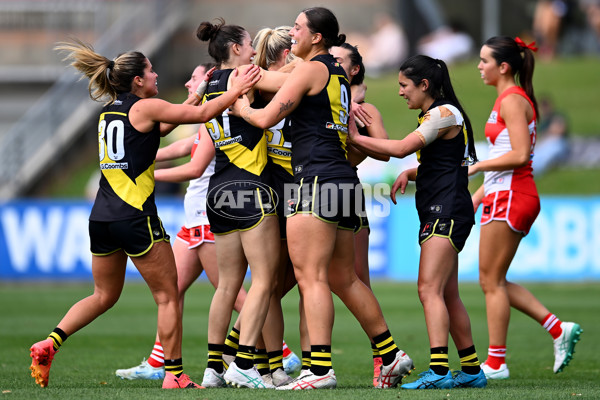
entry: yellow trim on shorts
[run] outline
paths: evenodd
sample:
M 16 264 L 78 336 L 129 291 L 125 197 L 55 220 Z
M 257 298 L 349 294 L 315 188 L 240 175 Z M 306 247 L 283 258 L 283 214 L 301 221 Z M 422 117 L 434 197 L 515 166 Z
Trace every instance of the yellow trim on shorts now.
M 457 253 L 459 253 L 460 252 L 453 242 L 451 238 L 452 232 L 453 231 L 454 219 L 450 219 L 451 223 L 450 231 L 448 235 L 447 236 L 434 233 L 438 223 L 439 223 L 439 219 L 436 219 L 435 222 L 434 226 L 432 229 L 432 234 L 427 237 L 418 243 L 421 245 L 432 237 L 434 236 L 448 239 L 450 243 Z
M 117 252 L 122 250 L 122 248 L 119 248 L 111 252 L 107 253 L 96 253 L 92 252 L 91 254 L 94 256 L 102 257 L 111 255 Z
M 256 227 L 263 221 L 265 217 L 270 216 L 277 216 L 276 211 L 276 207 L 274 207 L 275 211 L 271 213 L 265 214 L 265 213 L 261 197 L 260 196 L 260 188 L 255 188 L 259 195 L 258 198 L 260 203 L 262 216 L 261 217 L 257 223 L 247 228 L 238 229 L 234 229 L 226 232 L 220 233 L 214 233 L 213 231 L 213 235 L 217 236 L 221 236 L 229 234 L 236 232 L 243 232 L 248 231 L 255 228 Z M 271 193 L 271 198 L 274 198 L 273 194 L 272 189 L 270 189 Z
M 148 231 L 150 235 L 151 241 L 150 245 L 143 251 L 141 253 L 135 254 L 130 254 L 125 251 L 126 254 L 130 257 L 139 257 L 144 255 L 148 253 L 152 248 L 154 244 L 158 242 L 163 241 L 170 242 L 165 237 L 155 240 L 153 238 L 152 229 L 150 220 L 151 216 L 147 216 L 147 221 Z M 162 222 L 158 216 L 157 216 L 163 236 L 165 236 L 165 231 Z
M 321 217 L 316 213 L 314 212 L 314 208 L 316 191 L 314 187 L 317 183 L 319 177 L 315 176 L 312 184 L 313 186 L 313 192 L 311 202 L 311 209 L 308 211 L 297 211 L 300 204 L 301 203 L 300 198 L 301 189 L 304 184 L 304 178 L 301 178 L 300 184 L 298 188 L 298 203 L 296 204 L 296 208 L 294 212 L 286 216 L 287 219 L 295 215 L 302 214 L 306 214 L 311 215 L 321 221 L 326 223 L 331 224 L 339 225 L 339 222 L 327 220 Z M 351 230 L 355 229 L 343 228 L 338 227 L 338 229 Z

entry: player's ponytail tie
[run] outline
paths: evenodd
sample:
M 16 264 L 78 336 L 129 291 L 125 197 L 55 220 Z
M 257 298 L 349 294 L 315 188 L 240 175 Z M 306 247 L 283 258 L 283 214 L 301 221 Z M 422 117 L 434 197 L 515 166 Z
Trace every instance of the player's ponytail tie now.
M 531 43 L 528 45 L 521 39 L 518 36 L 517 38 L 516 36 L 515 41 L 519 46 L 523 48 L 527 48 L 533 51 L 533 52 L 537 52 L 538 48 L 535 46 L 536 42 L 535 41 Z

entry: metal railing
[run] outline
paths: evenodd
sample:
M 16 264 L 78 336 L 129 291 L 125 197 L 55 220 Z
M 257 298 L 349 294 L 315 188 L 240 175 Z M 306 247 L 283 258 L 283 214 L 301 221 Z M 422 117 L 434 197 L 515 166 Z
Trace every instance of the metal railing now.
M 32 105 L 23 117 L 8 130 L 0 139 L 0 199 L 6 200 L 23 194 L 35 181 L 49 164 L 60 164 L 66 146 L 80 134 L 95 134 L 95 132 L 81 132 L 81 127 L 95 117 L 102 104 L 91 100 L 89 96 L 87 80 L 79 80 L 80 76 L 73 68 L 68 67 L 53 86 Z M 93 45 L 96 51 L 110 58 L 124 51 L 135 49 L 150 57 L 170 38 L 182 21 L 184 12 L 184 0 L 131 0 L 116 3 L 93 2 L 99 5 L 99 11 L 108 15 L 113 11 L 101 7 L 121 7 L 114 15 L 119 15 L 113 23 L 97 27 L 98 39 Z M 63 4 L 64 0 L 55 2 Z

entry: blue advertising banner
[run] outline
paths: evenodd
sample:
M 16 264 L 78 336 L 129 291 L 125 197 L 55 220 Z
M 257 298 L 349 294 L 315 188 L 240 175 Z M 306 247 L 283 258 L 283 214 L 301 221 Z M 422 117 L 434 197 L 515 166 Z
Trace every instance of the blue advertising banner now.
M 0 204 L 0 280 L 91 280 L 91 256 L 89 248 L 88 221 L 91 205 L 88 201 L 48 200 L 19 200 Z M 542 210 L 529 235 L 523 239 L 509 272 L 509 277 L 516 280 L 559 281 L 600 280 L 600 197 L 542 197 Z M 413 196 L 401 197 L 396 206 L 374 188 L 374 197 L 368 199 L 368 213 L 371 230 L 369 259 L 372 278 L 415 281 L 418 273 L 419 249 L 417 240 L 419 227 Z M 459 275 L 462 280 L 477 281 L 478 275 L 479 214 L 476 224 L 459 259 Z M 157 203 L 160 217 L 173 240 L 184 220 L 182 199 L 159 199 Z M 127 278 L 139 279 L 139 275 L 130 262 Z

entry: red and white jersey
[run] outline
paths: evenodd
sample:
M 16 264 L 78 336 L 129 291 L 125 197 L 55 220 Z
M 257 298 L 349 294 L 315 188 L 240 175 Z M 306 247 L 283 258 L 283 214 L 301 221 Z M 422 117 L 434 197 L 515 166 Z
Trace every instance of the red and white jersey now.
M 214 157 L 201 177 L 191 180 L 188 186 L 184 199 L 185 221 L 185 228 L 191 228 L 202 225 L 208 225 L 209 223 L 206 211 L 206 199 L 210 177 L 214 174 L 215 166 L 215 159 Z M 191 152 L 191 157 L 193 158 L 200 139 L 199 132 L 196 136 Z
M 489 147 L 489 159 L 497 158 L 512 150 L 509 134 L 505 123 L 500 114 L 500 106 L 502 101 L 507 95 L 515 93 L 525 97 L 531 105 L 534 113 L 533 118 L 528 125 L 531 145 L 530 150 L 530 161 L 524 166 L 513 169 L 501 171 L 484 171 L 484 185 L 485 195 L 501 191 L 510 190 L 537 196 L 538 195 L 532 173 L 532 162 L 536 137 L 536 118 L 535 109 L 532 102 L 521 87 L 513 86 L 504 91 L 497 99 L 485 127 L 485 135 L 488 141 Z

